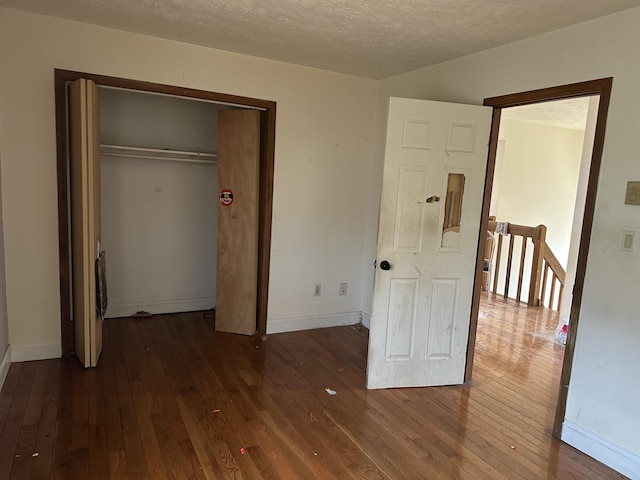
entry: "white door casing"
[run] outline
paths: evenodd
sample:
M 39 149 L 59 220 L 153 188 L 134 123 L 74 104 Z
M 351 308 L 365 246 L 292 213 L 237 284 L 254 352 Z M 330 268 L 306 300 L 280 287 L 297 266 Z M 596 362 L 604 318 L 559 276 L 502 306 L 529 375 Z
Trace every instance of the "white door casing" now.
M 381 203 L 373 310 L 369 339 L 367 374 L 367 388 L 382 388 L 463 384 L 481 211 L 491 122 L 492 108 L 486 107 L 391 97 L 389 103 L 384 171 Z M 449 175 L 464 175 L 463 190 L 447 194 Z M 451 212 L 460 201 L 462 196 L 458 225 L 451 229 Z M 390 264 L 390 270 L 380 268 L 382 260 Z M 449 228 L 444 229 L 445 217 Z

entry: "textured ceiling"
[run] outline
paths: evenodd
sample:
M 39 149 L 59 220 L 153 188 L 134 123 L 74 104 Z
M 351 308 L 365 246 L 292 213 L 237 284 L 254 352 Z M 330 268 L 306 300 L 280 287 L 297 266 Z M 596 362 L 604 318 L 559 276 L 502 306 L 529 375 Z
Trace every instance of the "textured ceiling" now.
M 589 96 L 570 99 L 539 103 L 534 104 L 508 108 L 502 110 L 501 119 L 514 120 L 551 126 L 581 130 L 585 130 L 589 104 Z
M 640 0 L 343 0 L 0 0 L 0 5 L 55 16 L 277 60 L 372 78 L 383 78 L 441 62 L 640 5 Z

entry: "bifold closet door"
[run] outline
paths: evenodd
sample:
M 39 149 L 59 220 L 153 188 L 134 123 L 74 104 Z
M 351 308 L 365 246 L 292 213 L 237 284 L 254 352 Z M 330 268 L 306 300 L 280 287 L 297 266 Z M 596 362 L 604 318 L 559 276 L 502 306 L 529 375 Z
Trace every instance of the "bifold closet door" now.
M 258 261 L 258 217 L 260 146 L 260 112 L 253 110 L 220 110 L 218 120 L 218 185 L 219 189 L 217 249 L 216 306 L 216 330 L 226 332 L 249 335 L 256 333 L 257 283 Z
M 79 79 L 69 85 L 69 113 L 71 197 L 72 279 L 75 354 L 85 368 L 96 366 L 102 349 L 102 320 L 98 314 L 96 299 L 96 260 L 98 256 L 101 230 L 100 191 L 99 134 L 98 90 L 95 83 L 89 80 Z

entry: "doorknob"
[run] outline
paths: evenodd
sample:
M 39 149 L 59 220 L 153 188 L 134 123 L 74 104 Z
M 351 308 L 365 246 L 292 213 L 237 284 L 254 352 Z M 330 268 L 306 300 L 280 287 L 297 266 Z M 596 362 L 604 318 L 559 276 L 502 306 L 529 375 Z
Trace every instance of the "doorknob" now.
M 385 260 L 384 260 L 380 262 L 380 267 L 381 269 L 387 271 L 385 270 L 390 270 L 391 266 L 389 262 Z

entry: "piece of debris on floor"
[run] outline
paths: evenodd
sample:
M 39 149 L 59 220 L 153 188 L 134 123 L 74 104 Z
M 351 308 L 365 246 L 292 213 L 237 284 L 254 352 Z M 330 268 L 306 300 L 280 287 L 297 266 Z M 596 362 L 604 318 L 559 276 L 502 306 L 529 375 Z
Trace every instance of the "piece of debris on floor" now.
M 337 392 L 336 391 L 329 388 L 325 388 L 325 391 L 330 395 L 337 395 Z

